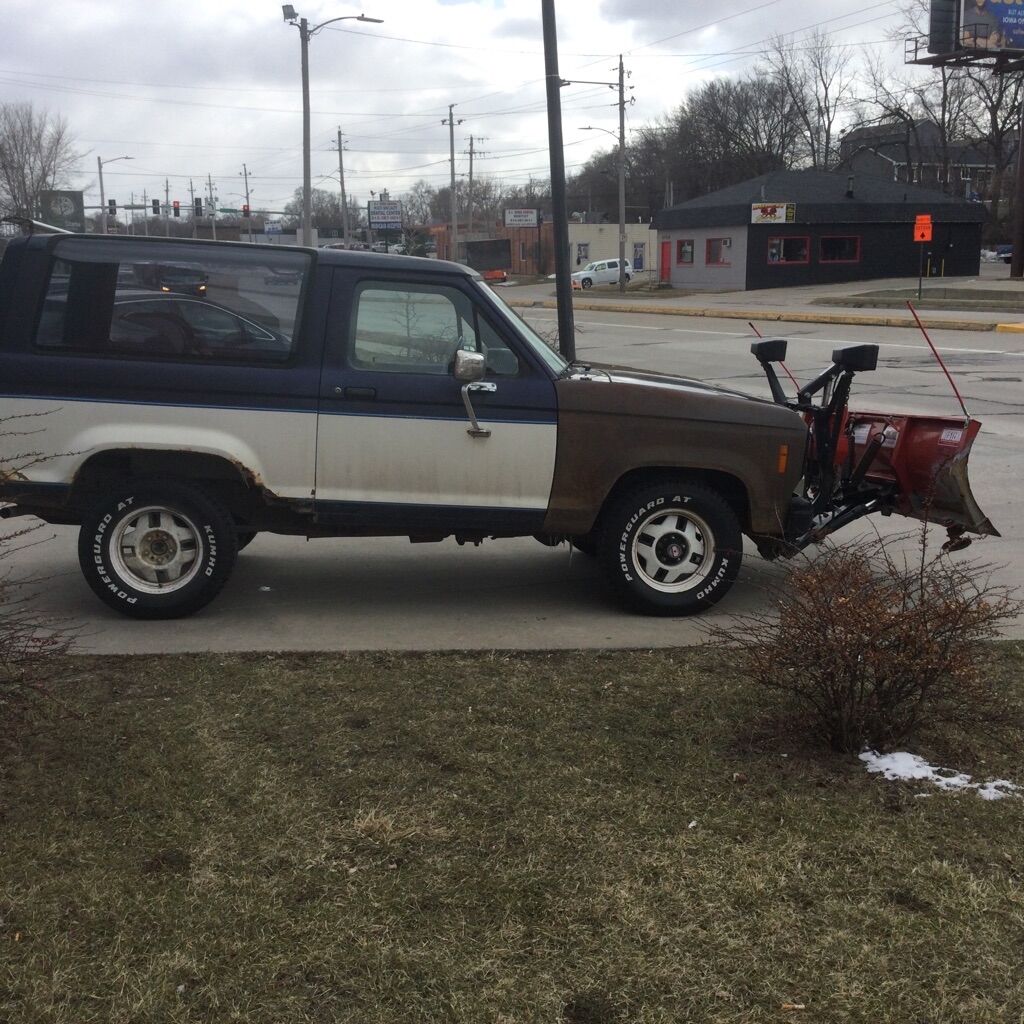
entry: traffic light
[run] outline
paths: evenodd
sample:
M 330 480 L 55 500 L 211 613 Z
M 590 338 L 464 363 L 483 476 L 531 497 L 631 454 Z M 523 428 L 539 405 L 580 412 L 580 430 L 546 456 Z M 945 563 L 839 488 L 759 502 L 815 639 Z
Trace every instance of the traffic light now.
M 178 218 L 180 217 L 180 202 L 177 200 L 173 200 L 172 207 L 173 217 Z
M 242 213 L 243 217 L 247 218 L 251 216 L 250 207 L 247 203 L 242 206 Z
M 160 215 L 160 203 L 158 199 L 152 199 L 152 209 L 154 217 Z
M 197 217 L 201 217 L 203 214 L 203 202 L 201 197 L 195 197 L 194 202 L 194 215 Z
M 108 213 L 112 216 L 116 216 L 117 211 L 116 202 L 115 198 L 108 200 Z

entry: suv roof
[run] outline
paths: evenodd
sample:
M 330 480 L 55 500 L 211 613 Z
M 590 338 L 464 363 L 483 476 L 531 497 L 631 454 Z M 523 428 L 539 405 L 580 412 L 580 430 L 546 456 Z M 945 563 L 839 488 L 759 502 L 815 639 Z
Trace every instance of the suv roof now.
M 114 236 L 63 233 L 59 234 L 34 234 L 20 240 L 32 249 L 48 248 L 62 239 L 73 238 L 89 240 L 91 244 L 116 246 L 122 244 L 161 247 L 169 243 L 199 248 L 212 246 L 220 248 L 230 247 L 250 251 L 254 249 L 277 253 L 285 252 L 300 252 L 312 255 L 326 265 L 366 266 L 378 269 L 433 274 L 459 274 L 469 277 L 479 277 L 479 272 L 456 262 L 401 255 L 380 253 L 363 250 L 348 250 L 283 246 L 270 244 L 156 237 Z M 202 259 L 197 250 L 196 260 Z

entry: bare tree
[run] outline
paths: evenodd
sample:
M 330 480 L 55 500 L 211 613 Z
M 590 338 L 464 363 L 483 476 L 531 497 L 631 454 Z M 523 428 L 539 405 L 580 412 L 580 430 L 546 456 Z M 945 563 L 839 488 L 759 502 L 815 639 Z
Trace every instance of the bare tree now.
M 792 115 L 799 127 L 799 139 L 803 156 L 813 169 L 827 170 L 834 166 L 838 158 L 837 122 L 853 100 L 854 76 L 852 69 L 852 52 L 834 46 L 829 35 L 819 28 L 798 42 L 792 37 L 776 36 L 769 45 L 766 61 L 769 75 L 783 91 L 789 102 Z
M 65 120 L 44 110 L 38 110 L 30 103 L 1 103 L 0 108 L 0 213 L 24 216 L 35 216 L 40 191 L 61 187 L 68 182 L 79 154 L 75 152 L 73 140 Z

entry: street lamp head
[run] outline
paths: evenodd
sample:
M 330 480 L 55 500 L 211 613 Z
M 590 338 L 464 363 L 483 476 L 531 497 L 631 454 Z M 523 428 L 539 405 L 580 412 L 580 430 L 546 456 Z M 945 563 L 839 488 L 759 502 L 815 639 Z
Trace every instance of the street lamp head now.
M 293 5 L 289 4 L 282 5 L 283 20 L 287 22 L 293 22 L 299 17 Z
M 373 23 L 383 23 L 383 19 L 380 19 L 366 16 L 363 14 L 361 14 L 354 19 L 362 22 Z

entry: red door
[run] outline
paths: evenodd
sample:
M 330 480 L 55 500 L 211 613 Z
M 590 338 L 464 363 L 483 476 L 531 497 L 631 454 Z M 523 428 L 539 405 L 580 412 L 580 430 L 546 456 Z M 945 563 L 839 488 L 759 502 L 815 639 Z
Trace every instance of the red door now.
M 661 242 L 659 265 L 659 280 L 665 283 L 669 283 L 671 279 L 671 242 L 666 240 Z

